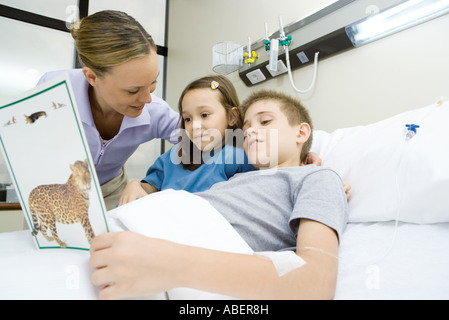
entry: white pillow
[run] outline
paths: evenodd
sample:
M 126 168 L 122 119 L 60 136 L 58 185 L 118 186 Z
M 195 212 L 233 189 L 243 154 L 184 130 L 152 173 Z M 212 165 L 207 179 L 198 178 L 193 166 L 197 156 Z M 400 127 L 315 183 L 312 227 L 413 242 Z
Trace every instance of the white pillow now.
M 349 202 L 349 222 L 364 222 L 397 220 L 405 222 L 425 224 L 432 223 L 449 222 L 449 102 L 445 99 L 429 106 L 404 113 L 370 125 L 336 130 L 332 134 L 321 131 L 314 131 L 314 143 L 312 149 L 320 155 L 323 167 L 329 167 L 339 173 L 344 181 L 351 185 L 351 198 Z M 420 125 L 415 136 L 406 142 L 405 136 L 407 132 L 406 124 Z

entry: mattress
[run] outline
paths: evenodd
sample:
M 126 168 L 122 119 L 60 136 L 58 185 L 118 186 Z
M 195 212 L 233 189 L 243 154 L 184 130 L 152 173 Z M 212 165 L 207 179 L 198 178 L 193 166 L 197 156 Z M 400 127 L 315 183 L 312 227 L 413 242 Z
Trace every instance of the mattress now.
M 89 252 L 78 250 L 57 250 L 51 249 L 37 250 L 29 230 L 0 234 L 0 300 L 38 300 L 91 300 L 98 299 L 98 289 L 92 285 L 90 279 L 92 271 L 89 265 Z M 149 297 L 153 299 L 165 299 L 165 294 Z
M 449 223 L 429 224 L 424 225 L 420 224 L 400 223 L 396 226 L 395 222 L 379 222 L 375 223 L 349 223 L 341 240 L 339 263 L 339 269 L 335 299 L 339 300 L 352 299 L 397 299 L 401 300 L 416 299 L 420 300 L 429 299 L 449 299 L 449 256 L 446 251 L 449 246 Z
M 384 299 L 449 299 L 449 256 L 446 251 L 449 246 L 449 223 L 422 225 L 406 223 L 399 223 L 396 229 L 395 222 L 380 222 L 376 223 L 350 223 L 342 237 L 340 246 L 339 269 L 335 299 L 340 300 L 356 299 L 361 300 Z M 88 264 L 89 252 L 72 250 L 35 250 L 29 231 L 20 231 L 0 234 L 0 299 L 97 299 L 97 289 L 90 282 L 91 270 Z M 148 297 L 154 299 L 165 299 L 165 294 Z

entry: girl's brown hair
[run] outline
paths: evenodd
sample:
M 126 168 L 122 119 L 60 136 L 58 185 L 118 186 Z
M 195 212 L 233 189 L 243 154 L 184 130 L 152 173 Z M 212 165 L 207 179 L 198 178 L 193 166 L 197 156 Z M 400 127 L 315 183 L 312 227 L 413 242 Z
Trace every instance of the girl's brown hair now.
M 201 89 L 205 89 L 216 90 L 220 92 L 220 103 L 225 109 L 228 116 L 235 116 L 234 125 L 228 129 L 234 130 L 242 128 L 242 122 L 238 109 L 240 104 L 238 96 L 235 88 L 229 79 L 224 76 L 218 75 L 203 77 L 192 82 L 186 86 L 179 99 L 178 106 L 180 117 L 181 134 L 179 138 L 178 151 L 178 157 L 184 168 L 192 171 L 198 168 L 203 163 L 198 159 L 194 159 L 194 155 L 202 155 L 201 151 L 197 148 L 187 136 L 185 129 L 185 123 L 182 117 L 182 102 L 186 94 L 192 90 Z M 234 139 L 231 141 L 225 137 L 225 143 L 236 145 Z M 218 87 L 211 88 L 211 86 L 213 82 L 218 82 Z M 189 152 L 185 155 L 186 147 Z
M 151 36 L 145 30 L 140 23 L 124 12 L 109 10 L 104 10 L 88 16 L 73 24 L 71 30 L 72 37 L 74 38 L 80 62 L 85 66 L 91 68 L 99 77 L 108 72 L 110 68 L 134 59 L 146 56 L 153 50 L 157 53 L 157 48 Z

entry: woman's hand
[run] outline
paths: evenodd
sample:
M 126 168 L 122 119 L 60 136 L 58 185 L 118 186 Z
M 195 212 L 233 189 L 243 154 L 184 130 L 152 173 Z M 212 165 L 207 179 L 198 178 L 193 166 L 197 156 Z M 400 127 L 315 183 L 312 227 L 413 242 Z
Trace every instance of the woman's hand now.
M 348 183 L 344 182 L 343 181 L 343 185 L 347 200 L 348 202 L 350 199 L 351 195 L 350 193 L 351 187 Z
M 319 154 L 313 152 L 309 152 L 306 159 L 305 163 L 306 165 L 313 164 L 318 165 L 316 166 L 321 166 L 322 160 L 321 162 L 321 158 L 317 155 Z
M 309 152 L 306 159 L 305 163 L 306 165 L 313 164 L 318 165 L 316 166 L 321 166 L 322 162 L 321 158 L 317 154 L 313 152 Z M 347 200 L 348 202 L 351 196 L 350 192 L 351 188 L 351 187 L 348 183 L 344 182 L 343 181 L 343 185 Z

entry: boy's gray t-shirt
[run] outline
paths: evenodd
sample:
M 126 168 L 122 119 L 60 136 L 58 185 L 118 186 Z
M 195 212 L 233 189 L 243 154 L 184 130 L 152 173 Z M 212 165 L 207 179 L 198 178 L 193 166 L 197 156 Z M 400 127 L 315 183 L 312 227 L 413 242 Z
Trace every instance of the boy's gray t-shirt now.
M 300 219 L 304 218 L 320 222 L 335 230 L 340 238 L 347 222 L 348 207 L 342 181 L 336 172 L 312 165 L 298 167 L 278 168 L 237 174 L 227 181 L 215 184 L 210 190 L 195 194 L 206 200 L 220 212 L 230 223 L 254 251 L 266 251 L 295 250 L 296 246 L 297 233 Z

